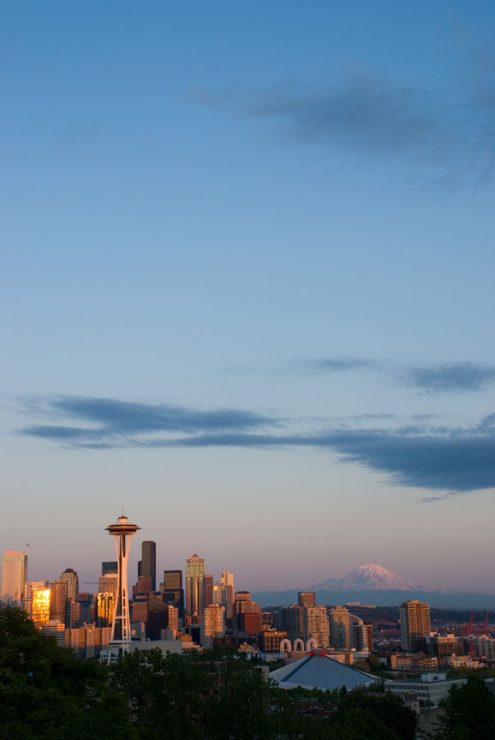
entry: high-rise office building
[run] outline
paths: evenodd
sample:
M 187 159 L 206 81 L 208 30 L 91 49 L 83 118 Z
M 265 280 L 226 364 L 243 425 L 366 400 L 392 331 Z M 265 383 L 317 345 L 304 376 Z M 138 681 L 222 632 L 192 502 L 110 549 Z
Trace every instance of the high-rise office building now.
M 204 618 L 202 628 L 202 644 L 207 646 L 211 644 L 213 640 L 223 637 L 225 633 L 225 608 L 221 605 L 214 605 L 212 604 L 204 607 Z
M 330 625 L 330 644 L 337 649 L 351 650 L 351 615 L 347 608 L 339 606 L 330 609 L 329 617 Z
M 147 595 L 153 592 L 152 583 L 152 578 L 149 576 L 139 575 L 137 582 L 133 587 L 132 591 L 133 595 L 133 599 L 138 596 Z
M 151 578 L 151 591 L 156 591 L 156 542 L 152 541 L 143 541 L 142 548 L 141 571 L 139 575 Z
M 326 606 L 309 606 L 303 608 L 303 636 L 305 640 L 312 639 L 316 640 L 318 647 L 327 648 L 329 645 L 329 621 Z
M 36 627 L 40 629 L 43 624 L 47 624 L 50 620 L 50 590 L 48 582 L 32 582 L 30 585 L 30 616 Z
M 160 639 L 161 631 L 168 627 L 168 621 L 169 605 L 166 605 L 159 594 L 150 593 L 148 596 L 148 616 L 146 622 L 146 637 L 152 640 L 156 639 Z
M 118 585 L 118 573 L 108 572 L 100 577 L 99 575 L 98 582 L 98 592 L 102 593 L 106 593 L 111 592 L 114 596 L 114 602 L 116 603 L 117 599 Z
M 291 605 L 281 609 L 279 622 L 280 626 L 286 632 L 290 641 L 294 641 L 295 639 L 302 638 L 303 634 L 303 607 L 296 605 Z
M 103 561 L 101 565 L 102 565 L 101 573 L 102 575 L 103 576 L 107 574 L 117 574 L 118 570 L 118 565 L 117 561 Z
M 64 624 L 58 621 L 50 620 L 48 623 L 41 624 L 41 633 L 49 636 L 54 637 L 58 645 L 62 647 L 64 646 L 65 634 L 65 628 Z
M 184 617 L 184 594 L 182 580 L 182 570 L 164 570 L 163 582 L 161 585 L 162 597 L 165 604 L 174 606 L 178 611 L 178 618 L 182 620 Z
M 421 640 L 428 636 L 431 630 L 430 613 L 430 607 L 428 603 L 413 599 L 405 602 L 400 606 L 401 642 L 402 649 L 405 651 L 413 651 L 418 649 L 422 649 Z
M 66 624 L 66 613 L 67 591 L 68 583 L 67 585 L 67 580 L 60 578 L 50 584 L 50 621 L 57 621 L 63 624 Z
M 351 615 L 351 643 L 352 647 L 359 651 L 366 650 L 371 651 L 373 646 L 373 629 L 371 624 L 365 622 L 359 617 L 355 615 Z
M 311 592 L 305 591 L 307 592 L 298 592 L 298 605 L 301 607 L 316 607 L 316 592 Z
M 4 552 L 2 567 L 2 588 L 1 595 L 5 600 L 21 606 L 21 602 L 26 598 L 27 568 L 27 554 L 23 552 L 13 551 L 8 550 Z
M 224 570 L 219 579 L 213 588 L 213 603 L 223 605 L 225 608 L 225 615 L 227 620 L 231 620 L 233 616 L 234 595 L 235 591 L 234 582 L 234 574 L 230 571 Z
M 96 594 L 96 623 L 98 627 L 107 627 L 112 625 L 113 619 L 113 614 L 115 606 L 115 599 L 114 594 L 110 592 L 100 593 Z
M 213 604 L 213 599 L 214 579 L 212 575 L 205 575 L 203 581 L 203 606 L 204 608 Z
M 200 624 L 202 618 L 203 602 L 204 559 L 199 557 L 195 552 L 187 561 L 186 572 L 186 613 L 190 624 Z
M 175 636 L 179 628 L 179 615 L 178 608 L 171 604 L 167 605 L 167 628 L 173 631 L 174 636 L 173 639 L 175 639 Z
M 233 624 L 234 632 L 239 633 L 245 633 L 248 635 L 254 635 L 261 632 L 262 622 L 262 609 L 260 604 L 251 600 L 251 596 L 250 592 L 244 591 L 237 591 L 234 597 L 234 609 Z
M 94 614 L 95 610 L 94 605 L 94 599 L 93 594 L 86 592 L 78 592 L 77 600 L 80 605 L 80 624 L 79 626 L 83 627 L 85 625 L 93 623 L 95 619 Z
M 77 572 L 73 568 L 68 568 L 60 575 L 59 580 L 64 580 L 67 584 L 67 600 L 72 601 L 76 601 L 79 590 L 79 580 Z

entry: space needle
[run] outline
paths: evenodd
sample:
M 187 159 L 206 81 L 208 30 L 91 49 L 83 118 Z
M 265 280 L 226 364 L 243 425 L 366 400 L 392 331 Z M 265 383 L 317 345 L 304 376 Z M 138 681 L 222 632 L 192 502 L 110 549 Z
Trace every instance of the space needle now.
M 109 525 L 106 529 L 115 539 L 116 552 L 118 565 L 118 581 L 116 601 L 112 622 L 111 639 L 108 648 L 107 663 L 117 662 L 122 655 L 129 652 L 131 639 L 131 629 L 128 590 L 128 558 L 130 547 L 130 539 L 141 528 L 135 524 L 130 523 L 127 517 L 123 515 L 118 518 L 116 523 Z

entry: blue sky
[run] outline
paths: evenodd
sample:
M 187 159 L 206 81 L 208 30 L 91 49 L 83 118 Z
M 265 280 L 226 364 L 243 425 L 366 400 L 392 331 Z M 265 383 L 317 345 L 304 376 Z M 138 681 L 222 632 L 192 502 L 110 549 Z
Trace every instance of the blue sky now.
M 2 499 L 0 545 L 12 549 L 30 543 L 31 576 L 51 578 L 71 566 L 89 580 L 112 547 L 103 529 L 123 507 L 141 525 L 143 538 L 158 540 L 159 567 L 178 567 L 195 550 L 205 557 L 212 573 L 232 567 L 245 588 L 282 588 L 313 583 L 370 560 L 381 563 L 416 583 L 493 590 L 491 567 L 495 429 L 493 325 L 495 122 L 495 11 L 491 2 L 349 2 L 109 2 L 8 4 L 0 12 L 0 155 L 1 263 Z

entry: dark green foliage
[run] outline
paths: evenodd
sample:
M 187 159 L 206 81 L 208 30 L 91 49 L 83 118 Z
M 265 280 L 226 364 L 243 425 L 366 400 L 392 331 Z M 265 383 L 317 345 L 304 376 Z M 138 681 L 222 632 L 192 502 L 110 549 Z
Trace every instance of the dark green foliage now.
M 124 697 L 108 690 L 107 671 L 94 662 L 80 660 L 70 651 L 58 646 L 54 639 L 41 635 L 19 609 L 0 609 L 0 738 L 11 740 L 29 740 L 33 738 L 48 738 L 52 740 L 64 740 L 69 737 L 75 740 L 108 736 L 113 737 L 111 727 L 121 733 L 119 737 L 132 737 L 131 728 L 128 722 Z
M 469 675 L 466 684 L 460 687 L 456 686 L 452 687 L 447 698 L 441 702 L 442 714 L 438 722 L 438 730 L 434 736 L 435 740 L 493 740 L 495 736 L 495 698 L 479 675 Z
M 227 649 L 164 657 L 159 650 L 134 651 L 110 671 L 94 662 L 80 660 L 68 650 L 58 647 L 52 639 L 40 634 L 19 610 L 0 609 L 0 737 L 12 740 L 33 740 L 38 737 L 56 740 L 100 740 L 288 740 L 408 740 L 414 737 L 415 717 L 397 698 L 387 694 L 362 691 L 334 692 L 299 689 L 288 691 L 277 688 L 263 673 L 260 665 Z
M 413 711 L 406 707 L 400 698 L 388 692 L 384 692 L 380 694 L 375 694 L 362 690 L 355 690 L 342 697 L 337 709 L 337 717 L 343 728 L 358 727 L 367 716 L 369 724 L 368 735 L 362 735 L 370 740 L 375 737 L 385 739 L 399 738 L 403 740 L 414 740 L 416 732 L 416 717 Z M 382 732 L 381 737 L 378 732 Z

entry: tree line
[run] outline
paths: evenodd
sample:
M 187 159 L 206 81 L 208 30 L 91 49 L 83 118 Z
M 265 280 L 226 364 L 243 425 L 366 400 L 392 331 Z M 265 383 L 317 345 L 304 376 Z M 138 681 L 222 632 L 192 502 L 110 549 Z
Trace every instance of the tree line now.
M 247 740 L 321 738 L 332 740 L 414 740 L 416 733 L 416 716 L 398 697 L 386 692 L 361 690 L 334 692 L 279 689 L 263 675 L 260 666 L 227 650 L 206 651 L 202 655 L 192 654 L 163 656 L 159 650 L 135 651 L 111 669 L 91 660 L 81 660 L 72 651 L 58 646 L 53 638 L 40 634 L 20 609 L 0 609 L 0 738 L 11 740 L 49 739 L 54 740 L 127 740 Z M 471 738 L 482 740 L 495 737 L 495 701 L 484 684 L 470 678 L 466 687 L 453 692 L 448 701 L 442 724 L 434 737 L 443 740 Z M 460 728 L 467 728 L 465 734 L 459 734 Z

